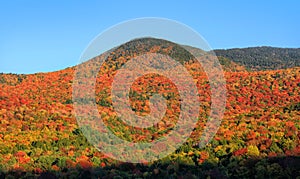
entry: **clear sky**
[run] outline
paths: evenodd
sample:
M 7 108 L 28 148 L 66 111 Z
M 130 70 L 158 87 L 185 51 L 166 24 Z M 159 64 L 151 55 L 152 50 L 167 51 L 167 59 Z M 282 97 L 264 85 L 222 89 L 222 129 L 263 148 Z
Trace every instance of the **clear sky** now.
M 146 17 L 161 17 L 176 20 L 191 27 L 203 36 L 213 49 L 225 48 L 259 46 L 289 47 L 300 48 L 300 1 L 296 0 L 279 1 L 245 0 L 228 1 L 216 0 L 196 1 L 157 0 L 145 1 L 141 0 L 115 1 L 87 1 L 53 0 L 38 1 L 28 0 L 10 1 L 0 1 L 0 72 L 9 73 L 30 73 L 54 71 L 78 64 L 81 53 L 96 36 L 108 28 L 118 23 L 135 18 Z

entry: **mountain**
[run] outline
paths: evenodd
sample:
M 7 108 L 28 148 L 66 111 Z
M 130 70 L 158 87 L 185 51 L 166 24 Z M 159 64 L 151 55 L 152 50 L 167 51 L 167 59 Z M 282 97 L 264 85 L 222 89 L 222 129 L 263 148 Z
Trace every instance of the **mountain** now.
M 169 56 L 184 65 L 195 62 L 195 57 L 199 58 L 205 55 L 211 55 L 211 52 L 206 52 L 198 48 L 193 47 L 184 45 L 179 45 L 175 43 L 166 40 L 151 38 L 143 38 L 139 39 L 136 39 L 128 42 L 120 46 L 113 50 L 112 54 L 108 54 L 110 55 L 106 58 L 111 60 L 106 63 L 111 63 L 115 64 L 119 66 L 123 65 L 125 61 L 129 60 L 131 58 L 141 55 L 145 53 L 157 53 Z M 224 71 L 233 72 L 241 71 L 245 71 L 244 67 L 240 65 L 225 57 L 219 57 L 219 61 L 222 66 Z M 94 63 L 98 61 L 94 59 L 89 62 Z M 126 59 L 124 62 L 124 57 Z M 186 51 L 189 50 L 190 52 Z M 192 52 L 193 54 L 189 53 Z
M 247 71 L 236 62 L 232 62 L 229 58 L 221 56 L 220 60 L 225 70 L 224 76 L 226 80 L 227 95 L 224 116 L 216 134 L 204 148 L 200 148 L 198 144 L 210 118 L 211 97 L 210 84 L 205 74 L 197 62 L 185 49 L 169 41 L 149 39 L 136 39 L 127 43 L 108 52 L 106 62 L 98 69 L 100 55 L 77 66 L 54 72 L 25 75 L 7 74 L 0 74 L 0 178 L 153 178 L 296 178 L 300 176 L 300 112 L 300 67 L 295 67 L 286 69 L 255 71 Z M 145 116 L 151 112 L 151 97 L 155 94 L 161 94 L 166 100 L 166 111 L 162 119 L 151 127 L 143 128 L 128 125 L 118 116 L 112 103 L 111 88 L 117 71 L 127 62 L 143 53 L 155 53 L 168 54 L 179 61 L 191 74 L 198 90 L 200 103 L 199 112 L 199 119 L 188 140 L 171 154 L 154 162 L 143 161 L 138 164 L 120 161 L 110 158 L 110 153 L 105 153 L 96 149 L 87 139 L 80 129 L 74 111 L 76 104 L 80 103 L 84 105 L 90 101 L 95 102 L 99 113 L 104 123 L 111 132 L 119 138 L 134 143 L 148 143 L 167 136 L 176 126 L 181 109 L 181 97 L 175 84 L 166 77 L 155 74 L 148 74 L 138 78 L 131 84 L 128 103 L 134 113 L 140 116 Z M 95 99 L 89 99 L 82 97 L 82 101 L 73 100 L 73 88 L 78 67 L 88 70 L 81 75 L 88 78 L 96 74 Z M 87 122 L 91 122 L 89 130 L 95 132 L 98 122 L 91 117 Z M 116 147 L 117 152 L 122 156 L 128 155 L 126 148 Z M 92 133 L 96 140 L 103 131 Z M 206 52 L 194 48 L 200 57 Z M 90 113 L 89 108 L 83 108 L 82 113 Z M 159 148 L 167 148 L 168 144 L 162 143 Z M 83 87 L 78 89 L 84 93 L 88 90 Z M 117 93 L 117 101 L 124 92 Z M 176 142 L 178 138 L 172 138 L 171 141 Z M 111 141 L 103 136 L 102 140 Z
M 246 67 L 249 71 L 271 70 L 291 68 L 296 66 L 300 66 L 300 48 L 286 48 L 264 47 L 251 47 L 249 48 L 237 48 L 225 50 L 214 50 L 217 56 L 225 57 L 234 62 L 241 65 Z

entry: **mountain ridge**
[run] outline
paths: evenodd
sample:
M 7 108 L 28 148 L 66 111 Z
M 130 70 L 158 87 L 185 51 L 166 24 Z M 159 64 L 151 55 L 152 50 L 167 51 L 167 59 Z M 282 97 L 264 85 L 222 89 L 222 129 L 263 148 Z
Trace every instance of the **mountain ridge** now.
M 242 70 L 253 71 L 272 70 L 292 68 L 300 65 L 300 48 L 286 48 L 282 47 L 262 46 L 256 46 L 252 47 L 239 48 L 219 49 L 215 49 L 209 52 L 216 54 L 220 62 L 223 66 L 222 62 L 226 61 L 227 65 L 224 71 L 227 71 L 230 65 L 236 66 L 239 68 L 246 68 Z M 24 75 L 35 74 L 56 72 L 62 70 L 70 68 L 75 68 L 77 65 L 56 70 L 47 72 L 39 72 L 26 74 L 20 73 L 0 73 L 1 74 L 7 74 Z M 203 50 L 198 48 L 186 45 L 180 45 L 188 49 L 192 49 L 193 51 L 199 51 L 195 53 L 203 53 Z M 147 38 L 150 39 L 155 39 L 153 38 Z
M 214 50 L 217 56 L 221 56 L 229 59 L 237 63 L 246 67 L 250 71 L 272 70 L 281 69 L 291 68 L 293 67 L 300 66 L 300 48 L 284 48 L 276 47 L 263 46 L 259 47 L 236 48 L 224 50 L 222 49 Z

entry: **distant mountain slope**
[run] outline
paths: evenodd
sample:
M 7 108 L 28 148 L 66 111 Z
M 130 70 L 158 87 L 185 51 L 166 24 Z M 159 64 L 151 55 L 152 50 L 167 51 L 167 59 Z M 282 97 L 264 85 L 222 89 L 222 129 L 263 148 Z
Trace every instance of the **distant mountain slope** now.
M 253 71 L 268 70 L 284 69 L 293 67 L 300 66 L 300 48 L 286 48 L 264 47 L 251 47 L 249 48 L 239 48 L 224 50 L 214 50 L 217 56 L 225 57 L 239 64 L 245 66 L 249 70 Z
M 221 56 L 218 57 L 219 62 L 222 66 L 223 70 L 227 72 L 237 72 L 246 71 L 246 68 L 244 66 L 234 62 L 228 58 Z M 198 48 L 184 45 L 182 46 L 186 48 L 184 49 L 187 49 L 197 56 L 197 57 L 203 55 L 201 54 L 205 53 L 204 51 Z

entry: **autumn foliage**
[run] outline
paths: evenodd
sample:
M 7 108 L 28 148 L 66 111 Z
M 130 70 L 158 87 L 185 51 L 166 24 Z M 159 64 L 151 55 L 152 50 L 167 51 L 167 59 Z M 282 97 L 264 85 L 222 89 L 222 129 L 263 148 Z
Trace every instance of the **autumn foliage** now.
M 73 112 L 72 85 L 75 68 L 69 68 L 56 72 L 25 75 L 0 74 L 0 170 L 8 175 L 18 175 L 17 171 L 26 171 L 28 176 L 37 176 L 46 171 L 54 172 L 57 177 L 61 177 L 74 175 L 79 176 L 81 170 L 88 171 L 90 175 L 97 175 L 110 177 L 121 176 L 142 177 L 171 175 L 178 177 L 190 176 L 194 177 L 199 176 L 251 177 L 255 175 L 259 177 L 269 177 L 274 175 L 287 176 L 300 176 L 300 168 L 294 165 L 283 164 L 270 159 L 276 157 L 300 157 L 300 68 L 293 68 L 281 70 L 250 72 L 243 70 L 226 70 L 224 74 L 226 79 L 227 99 L 225 114 L 221 125 L 213 140 L 204 148 L 198 148 L 198 144 L 210 111 L 210 87 L 207 77 L 199 65 L 193 61 L 182 61 L 184 65 L 193 76 L 199 90 L 201 106 L 199 113 L 199 120 L 188 141 L 171 155 L 156 162 L 148 164 L 122 164 L 109 158 L 89 144 L 79 129 Z M 142 116 L 149 114 L 149 97 L 156 93 L 162 94 L 167 100 L 167 109 L 165 117 L 156 125 L 147 129 L 141 129 L 126 125 L 119 119 L 111 106 L 110 89 L 113 78 L 117 70 L 132 57 L 137 56 L 131 51 L 122 53 L 112 52 L 112 60 L 105 63 L 97 75 L 96 98 L 98 109 L 106 125 L 119 137 L 125 140 L 136 142 L 150 142 L 166 135 L 173 129 L 180 113 L 178 90 L 172 82 L 163 76 L 153 74 L 140 77 L 133 83 L 130 93 L 130 104 L 135 113 Z M 148 44 L 147 48 L 136 46 L 146 51 L 165 53 L 171 53 L 173 48 L 169 46 L 160 46 L 160 44 Z M 250 160 L 256 160 L 254 167 L 246 162 Z

